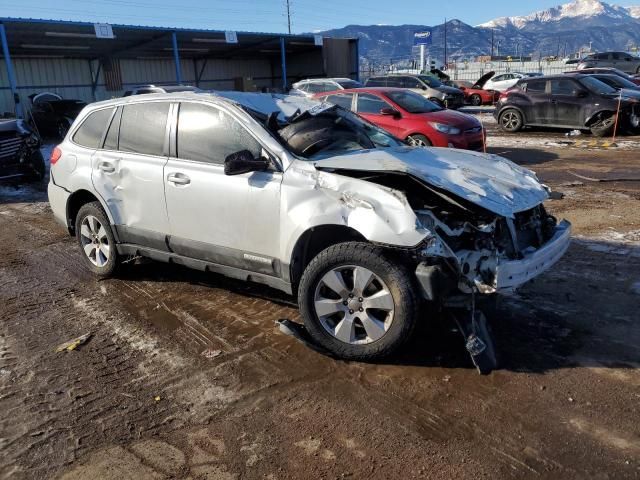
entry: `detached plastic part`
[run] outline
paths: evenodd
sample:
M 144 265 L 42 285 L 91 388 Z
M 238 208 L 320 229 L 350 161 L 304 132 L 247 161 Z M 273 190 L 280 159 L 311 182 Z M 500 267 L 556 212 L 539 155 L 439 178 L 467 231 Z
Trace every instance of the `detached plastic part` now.
M 494 344 L 493 337 L 485 316 L 482 312 L 476 310 L 474 319 L 471 318 L 471 312 L 467 311 L 458 312 L 453 314 L 460 331 L 462 334 L 465 342 L 465 346 L 471 357 L 473 363 L 476 367 L 479 373 L 485 375 L 498 368 L 499 364 Z

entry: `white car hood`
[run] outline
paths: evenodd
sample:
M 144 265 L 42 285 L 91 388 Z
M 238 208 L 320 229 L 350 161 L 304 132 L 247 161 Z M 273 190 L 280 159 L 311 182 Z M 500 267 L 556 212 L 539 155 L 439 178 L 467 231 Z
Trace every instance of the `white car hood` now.
M 497 214 L 513 219 L 515 213 L 532 208 L 548 198 L 547 188 L 541 185 L 533 172 L 499 156 L 459 150 L 440 148 L 394 147 L 350 152 L 315 161 L 316 168 L 338 170 L 375 171 L 391 171 L 407 173 L 435 187 L 443 189 Z

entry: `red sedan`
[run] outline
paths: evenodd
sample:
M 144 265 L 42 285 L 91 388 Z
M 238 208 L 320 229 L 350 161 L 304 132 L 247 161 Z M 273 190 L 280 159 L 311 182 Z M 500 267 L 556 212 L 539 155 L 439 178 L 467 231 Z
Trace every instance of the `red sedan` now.
M 456 148 L 483 151 L 486 133 L 479 121 L 472 116 L 452 110 L 444 109 L 420 95 L 408 90 L 399 88 L 381 87 L 377 88 L 362 88 L 320 93 L 314 97 L 322 99 L 351 110 L 395 136 L 415 145 Z
M 493 90 L 484 90 L 471 82 L 465 81 L 453 81 L 453 84 L 458 88 L 463 91 L 465 102 L 475 106 L 490 104 L 495 104 L 499 98 L 500 92 Z

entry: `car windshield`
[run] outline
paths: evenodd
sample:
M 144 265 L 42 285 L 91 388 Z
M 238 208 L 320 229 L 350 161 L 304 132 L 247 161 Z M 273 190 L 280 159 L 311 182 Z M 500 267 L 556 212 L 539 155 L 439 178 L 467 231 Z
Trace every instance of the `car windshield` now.
M 616 94 L 616 89 L 591 76 L 586 76 L 578 80 L 583 85 L 589 90 L 598 94 Z
M 346 152 L 404 145 L 402 142 L 376 126 L 364 120 L 350 111 L 331 104 L 330 107 L 320 109 L 314 113 L 307 111 L 289 120 L 289 123 L 277 132 L 280 139 L 292 152 L 299 156 L 310 160 L 314 160 Z
M 358 88 L 362 87 L 362 83 L 352 80 L 341 80 L 336 82 L 344 89 L 347 89 Z
M 426 75 L 420 75 L 419 78 L 426 84 L 433 88 L 437 88 L 442 86 L 441 82 L 439 80 L 432 76 Z
M 417 114 L 422 113 L 428 113 L 442 110 L 442 108 L 420 95 L 410 91 L 399 90 L 384 93 L 386 96 L 402 108 L 408 112 Z

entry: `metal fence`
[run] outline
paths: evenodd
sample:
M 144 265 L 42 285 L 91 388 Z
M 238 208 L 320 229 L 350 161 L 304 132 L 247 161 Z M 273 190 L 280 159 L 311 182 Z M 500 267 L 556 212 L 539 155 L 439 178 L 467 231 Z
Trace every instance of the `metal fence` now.
M 562 61 L 548 61 L 544 60 L 534 61 L 497 61 L 458 63 L 450 64 L 449 69 L 445 71 L 453 80 L 465 80 L 474 82 L 487 72 L 494 71 L 496 75 L 509 72 L 535 73 L 541 73 L 546 75 L 562 73 L 568 71 L 576 69 L 576 64 L 566 64 Z M 419 70 L 403 69 L 397 69 L 386 66 L 373 68 L 365 65 L 360 71 L 360 78 L 363 82 L 368 78 L 375 75 L 383 75 L 393 73 L 419 73 Z

